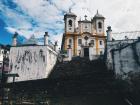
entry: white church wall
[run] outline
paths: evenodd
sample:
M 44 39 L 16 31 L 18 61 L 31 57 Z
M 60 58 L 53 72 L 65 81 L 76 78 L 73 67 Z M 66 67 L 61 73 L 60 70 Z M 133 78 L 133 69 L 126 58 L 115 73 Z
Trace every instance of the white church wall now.
M 89 41 L 90 44 L 93 39 L 94 43 L 92 44 L 93 48 L 96 48 L 96 42 L 95 38 L 90 38 Z
M 86 45 L 86 42 L 88 46 L 90 42 L 91 44 L 91 40 L 94 40 L 94 48 L 96 46 L 95 43 L 96 45 L 96 40 L 94 38 L 90 37 L 89 36 L 88 40 L 85 40 L 83 36 L 82 39 L 82 45 L 86 46 L 84 45 Z
M 77 55 L 79 55 L 80 50 L 82 54 L 82 51 L 81 45 L 83 45 L 85 46 L 86 40 L 82 37 L 78 37 L 77 40 Z M 95 38 L 89 37 L 88 41 L 87 39 L 87 44 L 89 47 L 89 42 L 90 44 L 92 39 L 94 42 L 94 44 L 92 44 L 92 50 L 91 48 L 92 55 L 96 55 L 96 42 Z M 82 43 L 80 46 L 78 43 L 78 39 L 82 39 Z M 90 51 L 89 50 L 89 52 L 90 52 Z
M 74 44 L 74 42 L 73 37 L 71 37 L 67 39 L 67 49 L 69 45 L 71 46 L 72 50 L 72 56 L 73 56 Z M 72 42 L 71 43 L 69 42 L 70 38 Z
M 86 23 L 85 21 L 82 25 L 82 28 L 83 32 L 87 32 L 91 33 L 91 23 Z
M 98 47 L 100 48 L 104 48 L 105 47 L 104 42 L 105 41 L 101 39 L 99 40 L 98 41 Z M 101 42 L 103 44 L 100 44 L 100 40 Z
M 94 59 L 94 52 L 93 47 L 89 47 L 89 59 L 92 60 Z
M 10 50 L 10 54 L 9 58 L 10 62 L 9 63 L 9 67 L 11 71 L 9 73 L 11 74 L 16 73 L 20 76 L 18 77 L 16 77 L 15 82 L 26 81 L 31 80 L 35 80 L 39 79 L 48 78 L 48 77 L 51 72 L 51 71 L 55 64 L 57 59 L 57 53 L 47 46 L 24 46 L 20 47 L 12 47 Z M 13 80 L 12 78 L 8 78 L 8 82 L 12 82 Z
M 84 32 L 82 30 L 82 23 L 80 21 L 78 24 L 79 33 L 80 33 Z

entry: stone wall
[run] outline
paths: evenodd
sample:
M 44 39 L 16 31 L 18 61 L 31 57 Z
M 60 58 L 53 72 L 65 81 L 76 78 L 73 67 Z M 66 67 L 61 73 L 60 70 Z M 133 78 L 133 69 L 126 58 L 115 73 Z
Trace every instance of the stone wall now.
M 57 58 L 57 53 L 49 47 L 47 46 L 23 46 L 19 47 L 12 47 L 10 50 L 9 63 L 9 67 L 11 71 L 8 73 L 12 74 L 16 73 L 20 76 L 18 77 L 16 77 L 15 80 L 16 82 L 23 81 L 33 80 L 47 78 L 49 74 L 53 68 L 56 62 Z M 13 80 L 14 79 L 9 77 L 8 80 L 8 82 L 12 82 Z
M 108 51 L 107 54 L 107 63 L 108 67 L 115 70 L 116 74 L 123 75 L 125 75 L 132 72 L 140 72 L 140 42 L 139 40 L 135 41 L 137 40 L 133 41 L 128 41 L 128 43 L 124 43 L 118 42 L 118 44 L 115 40 L 114 44 L 112 41 L 112 43 L 110 42 L 107 47 L 108 47 L 107 50 Z
M 112 69 L 111 70 L 113 69 L 113 65 L 112 62 L 113 64 L 112 55 L 112 50 L 115 49 L 119 49 L 120 48 L 128 45 L 135 42 L 136 41 L 138 40 L 130 39 L 128 40 L 119 40 L 111 41 L 107 41 L 107 45 L 105 53 L 106 58 L 106 62 L 108 69 Z

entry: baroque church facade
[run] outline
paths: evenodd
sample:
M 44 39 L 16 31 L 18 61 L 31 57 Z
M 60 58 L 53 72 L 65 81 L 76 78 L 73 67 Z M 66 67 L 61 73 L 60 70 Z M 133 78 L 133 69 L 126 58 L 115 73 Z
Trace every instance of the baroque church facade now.
M 104 30 L 104 22 L 105 18 L 100 14 L 99 14 L 97 10 L 97 12 L 93 18 L 91 20 L 87 20 L 87 16 L 85 14 L 85 19 L 83 20 L 79 20 L 78 23 L 78 27 L 76 27 L 76 14 L 72 13 L 70 9 L 70 11 L 64 15 L 65 29 L 64 29 L 65 31 L 63 35 L 62 44 L 62 51 L 68 51 L 66 52 L 71 53 L 70 55 L 73 57 L 78 56 L 85 57 L 89 57 L 89 56 L 93 59 L 94 59 L 93 57 L 102 55 L 104 54 L 105 44 L 105 40 L 106 38 Z M 68 49 L 71 49 L 71 52 L 67 52 L 70 50 Z

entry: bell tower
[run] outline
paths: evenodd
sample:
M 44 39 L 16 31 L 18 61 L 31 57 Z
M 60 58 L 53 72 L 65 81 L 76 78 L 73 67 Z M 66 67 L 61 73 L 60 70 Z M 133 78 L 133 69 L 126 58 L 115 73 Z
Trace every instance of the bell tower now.
M 104 22 L 105 18 L 100 14 L 99 13 L 97 9 L 97 12 L 94 17 L 93 20 L 95 24 L 96 33 L 99 35 L 104 35 Z
M 72 14 L 71 10 L 70 8 L 68 13 L 64 15 L 65 27 L 65 33 L 74 33 L 75 31 L 75 25 L 76 17 L 77 17 L 73 12 Z

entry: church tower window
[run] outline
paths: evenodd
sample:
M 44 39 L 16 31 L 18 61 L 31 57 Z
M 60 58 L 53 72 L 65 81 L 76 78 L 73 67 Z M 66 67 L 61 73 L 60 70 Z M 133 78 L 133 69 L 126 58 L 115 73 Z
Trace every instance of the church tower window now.
M 69 20 L 69 26 L 72 27 L 72 20 Z
M 98 22 L 98 28 L 102 28 L 102 23 L 100 22 Z

